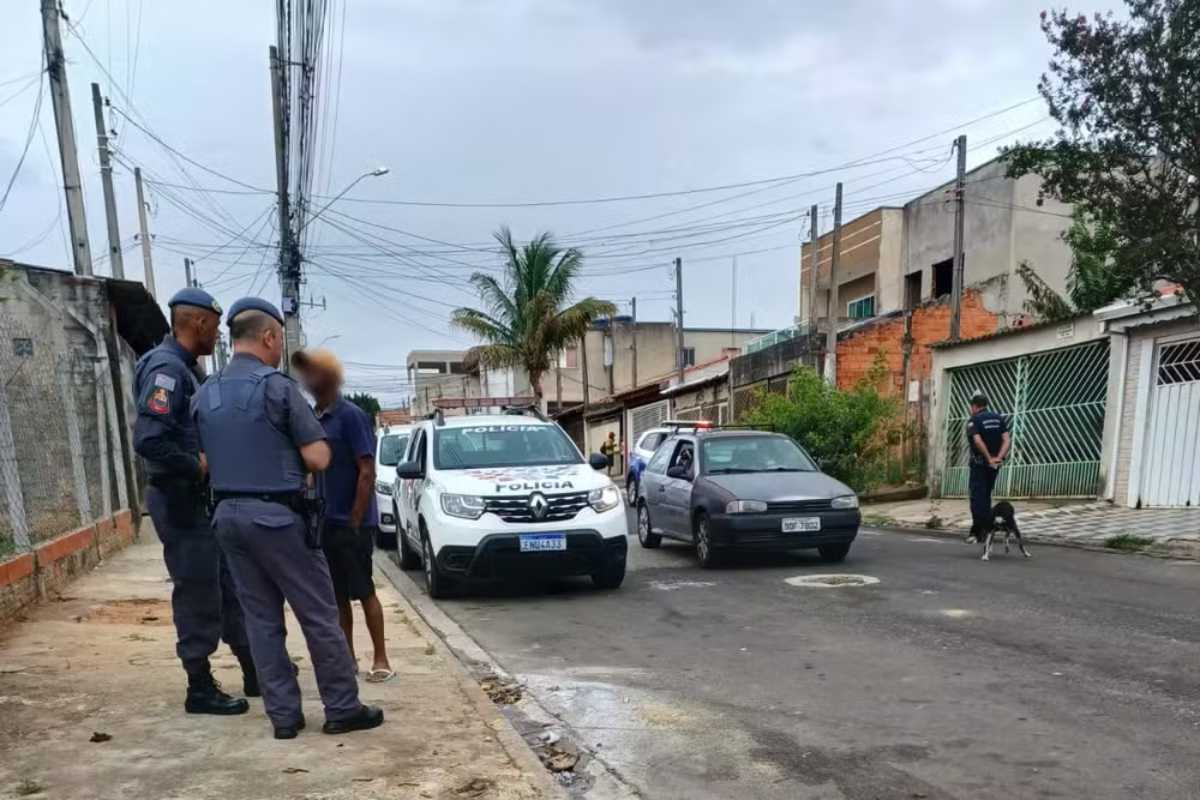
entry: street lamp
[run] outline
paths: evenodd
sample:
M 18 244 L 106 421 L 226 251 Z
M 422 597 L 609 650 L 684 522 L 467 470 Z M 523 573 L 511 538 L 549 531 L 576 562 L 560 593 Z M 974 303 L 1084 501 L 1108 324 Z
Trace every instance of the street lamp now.
M 334 203 L 340 199 L 358 184 L 359 182 L 368 177 L 379 177 L 389 173 L 390 169 L 385 166 L 380 166 L 373 169 L 360 175 L 355 179 L 313 215 L 307 219 L 301 227 L 297 231 L 297 235 L 313 221 L 323 213 Z

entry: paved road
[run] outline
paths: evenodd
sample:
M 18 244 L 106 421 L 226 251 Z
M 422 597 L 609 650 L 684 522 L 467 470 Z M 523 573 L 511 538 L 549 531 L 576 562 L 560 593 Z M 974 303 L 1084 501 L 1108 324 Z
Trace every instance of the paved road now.
M 682 544 L 646 552 L 631 538 L 631 570 L 622 590 L 598 593 L 585 581 L 506 589 L 440 603 L 441 607 L 646 798 L 684 798 L 906 800 L 913 798 L 1200 798 L 1200 564 L 1042 547 L 1031 562 L 1003 555 L 986 564 L 975 559 L 976 549 L 951 540 L 864 531 L 841 571 L 877 577 L 878 585 L 819 589 L 790 586 L 785 578 L 833 571 L 809 556 L 758 558 L 713 571 L 701 571 Z

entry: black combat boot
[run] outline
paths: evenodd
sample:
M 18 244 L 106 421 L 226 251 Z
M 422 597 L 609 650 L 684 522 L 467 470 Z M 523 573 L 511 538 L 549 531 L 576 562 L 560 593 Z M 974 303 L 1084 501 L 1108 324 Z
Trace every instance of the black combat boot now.
M 219 684 L 213 677 L 206 664 L 202 669 L 189 669 L 189 682 L 184 709 L 191 714 L 237 715 L 246 713 L 249 709 L 249 703 L 243 698 L 235 698 L 222 691 Z
M 300 731 L 306 727 L 306 720 L 302 714 L 296 723 L 290 725 L 274 726 L 274 738 L 282 740 L 292 739 L 296 738 Z
M 381 708 L 372 706 L 362 705 L 354 716 L 341 720 L 326 721 L 323 726 L 323 733 L 330 734 L 342 734 L 360 730 L 366 730 L 380 726 L 384 721 L 384 714 Z
M 262 696 L 256 668 L 248 649 L 238 648 L 233 650 L 242 670 L 243 678 L 243 691 L 245 696 L 249 698 L 257 698 Z

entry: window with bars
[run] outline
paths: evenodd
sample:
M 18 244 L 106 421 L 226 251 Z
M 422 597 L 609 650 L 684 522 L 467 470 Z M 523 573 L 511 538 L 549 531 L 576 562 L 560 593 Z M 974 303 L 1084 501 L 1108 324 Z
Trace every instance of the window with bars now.
M 1200 339 L 1160 346 L 1157 382 L 1159 386 L 1200 381 Z

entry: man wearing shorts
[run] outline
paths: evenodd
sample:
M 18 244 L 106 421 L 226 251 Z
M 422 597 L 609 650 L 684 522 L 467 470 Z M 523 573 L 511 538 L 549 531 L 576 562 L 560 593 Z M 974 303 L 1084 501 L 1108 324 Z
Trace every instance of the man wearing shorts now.
M 366 676 L 367 682 L 384 682 L 395 676 L 387 657 L 384 632 L 384 612 L 374 590 L 372 556 L 378 528 L 378 511 L 375 498 L 375 437 L 369 415 L 340 395 L 343 377 L 341 364 L 333 353 L 324 349 L 297 352 L 291 360 L 316 402 L 316 414 L 325 432 L 332 454 L 330 465 L 316 480 L 325 505 L 325 522 L 322 543 L 339 609 L 340 622 L 352 656 L 356 658 L 353 637 L 353 600 L 361 604 L 374 651 L 372 665 Z

